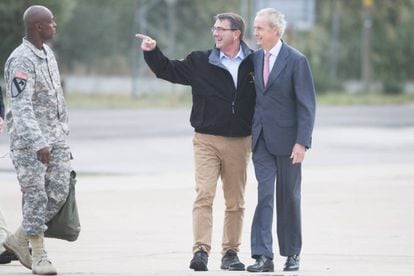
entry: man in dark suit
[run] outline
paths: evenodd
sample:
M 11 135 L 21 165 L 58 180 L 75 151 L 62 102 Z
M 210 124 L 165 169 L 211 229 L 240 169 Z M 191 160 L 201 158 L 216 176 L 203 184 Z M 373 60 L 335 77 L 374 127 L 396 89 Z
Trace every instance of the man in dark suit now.
M 277 232 L 280 255 L 287 257 L 284 270 L 289 271 L 299 270 L 299 256 L 301 249 L 301 164 L 304 159 L 306 149 L 310 148 L 315 115 L 315 91 L 312 76 L 307 59 L 304 55 L 281 40 L 286 24 L 283 14 L 273 8 L 269 8 L 258 11 L 254 23 L 254 31 L 257 42 L 261 47 L 254 55 L 256 98 L 256 104 L 253 122 L 252 138 L 253 160 L 258 186 L 258 203 L 256 208 L 252 225 L 251 240 L 252 257 L 257 261 L 246 269 L 251 272 L 274 272 L 272 241 L 272 227 L 275 189 L 276 191 L 276 204 Z

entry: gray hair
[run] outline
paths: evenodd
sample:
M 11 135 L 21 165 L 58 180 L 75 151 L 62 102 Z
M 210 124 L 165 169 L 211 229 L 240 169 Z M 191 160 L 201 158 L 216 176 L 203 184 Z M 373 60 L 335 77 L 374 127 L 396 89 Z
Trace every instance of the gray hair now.
M 223 13 L 217 14 L 214 18 L 214 19 L 222 21 L 223 20 L 228 20 L 230 23 L 230 28 L 234 30 L 238 30 L 241 32 L 240 36 L 240 40 L 243 40 L 243 38 L 245 30 L 245 23 L 242 17 L 239 15 L 235 13 L 229 12 L 225 13 Z
M 278 28 L 279 32 L 279 37 L 282 37 L 285 31 L 286 25 L 287 23 L 284 18 L 284 14 L 277 10 L 273 8 L 265 8 L 260 10 L 259 10 L 256 15 L 257 16 L 267 16 L 269 23 L 272 27 L 274 27 Z

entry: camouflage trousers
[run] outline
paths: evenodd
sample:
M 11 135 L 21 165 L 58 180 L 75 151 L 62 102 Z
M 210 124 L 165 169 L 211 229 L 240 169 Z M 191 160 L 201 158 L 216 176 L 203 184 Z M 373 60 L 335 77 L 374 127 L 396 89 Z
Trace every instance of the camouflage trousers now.
M 6 239 L 8 235 L 8 229 L 7 229 L 5 220 L 1 211 L 0 209 L 0 254 L 4 252 L 5 250 L 2 244 Z
M 70 165 L 70 150 L 68 146 L 64 145 L 54 145 L 51 149 L 50 161 L 48 165 L 43 164 L 37 160 L 37 153 L 29 149 L 20 149 L 11 151 L 11 157 L 15 168 L 22 193 L 22 205 L 23 221 L 22 226 L 25 233 L 29 236 L 34 236 L 46 231 L 47 227 L 45 223 L 52 219 L 64 203 L 67 197 L 69 190 L 69 182 L 71 166 Z

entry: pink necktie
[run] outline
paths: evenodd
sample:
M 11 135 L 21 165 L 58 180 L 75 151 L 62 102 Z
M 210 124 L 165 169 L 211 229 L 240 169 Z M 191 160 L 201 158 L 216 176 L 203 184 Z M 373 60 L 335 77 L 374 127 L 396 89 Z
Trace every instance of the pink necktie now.
M 263 73 L 264 87 L 266 87 L 268 82 L 269 74 L 269 61 L 271 53 L 269 52 L 268 51 L 265 55 L 264 65 L 263 69 Z

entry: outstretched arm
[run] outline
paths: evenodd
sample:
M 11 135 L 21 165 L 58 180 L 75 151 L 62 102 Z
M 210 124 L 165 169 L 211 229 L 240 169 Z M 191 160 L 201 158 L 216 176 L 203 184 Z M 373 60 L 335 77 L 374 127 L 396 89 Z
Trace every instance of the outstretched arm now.
M 155 73 L 157 77 L 168 81 L 173 83 L 177 83 L 185 85 L 191 85 L 194 71 L 194 66 L 191 60 L 190 54 L 186 59 L 180 60 L 171 60 L 165 56 L 157 46 L 157 42 L 149 36 L 142 34 L 136 34 L 136 38 L 141 39 L 142 41 L 141 48 L 144 52 L 144 58 L 151 70 Z

